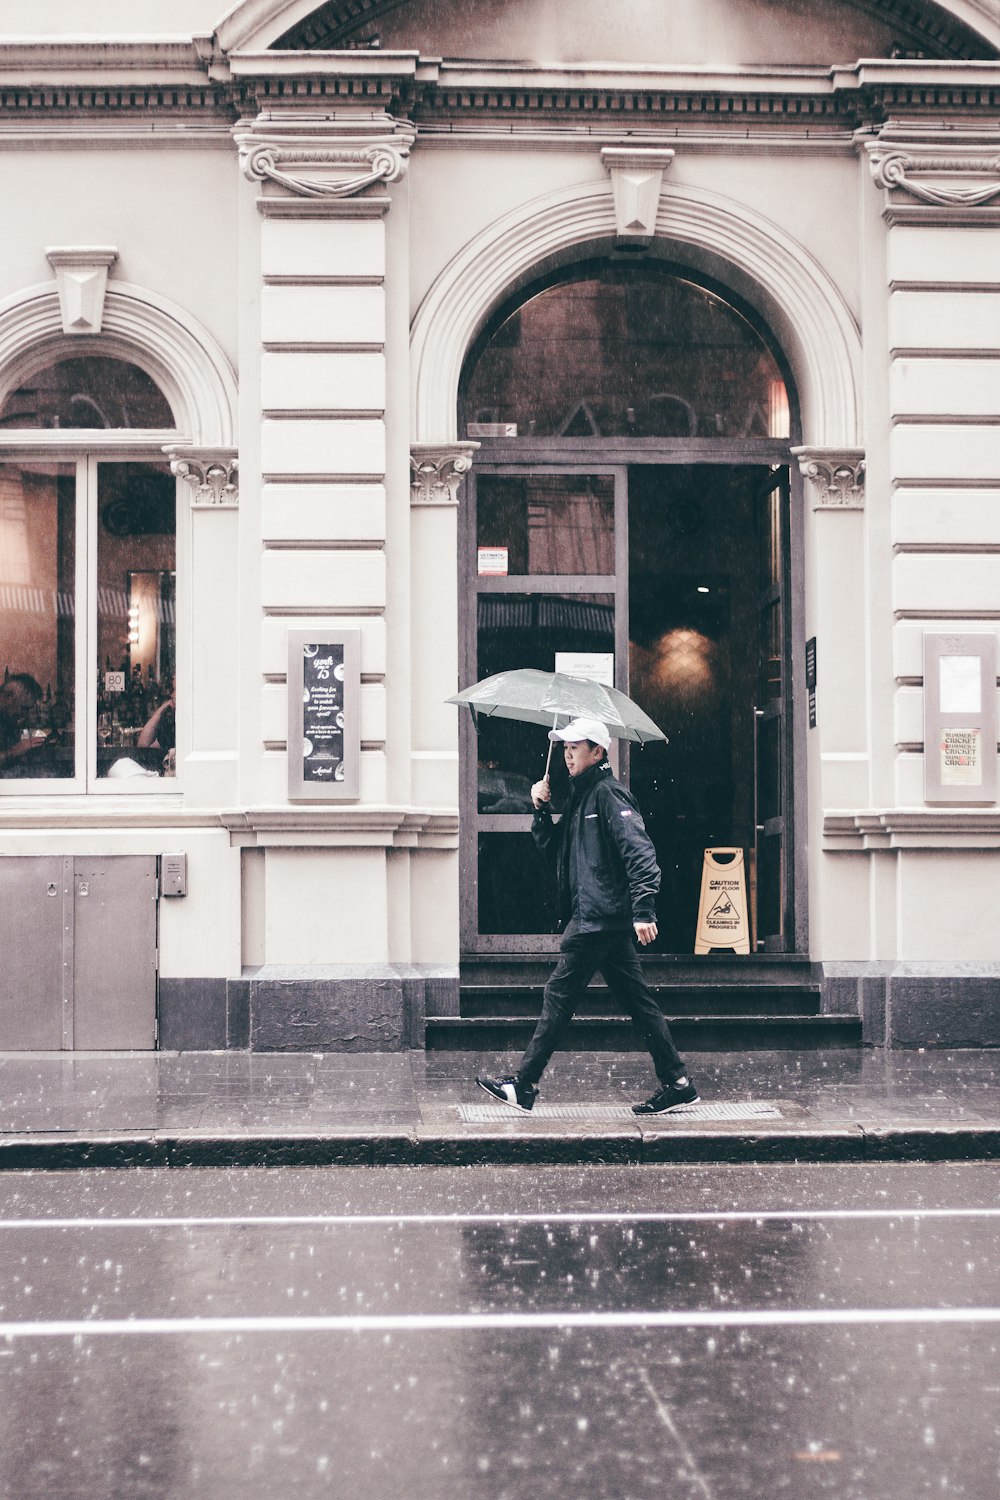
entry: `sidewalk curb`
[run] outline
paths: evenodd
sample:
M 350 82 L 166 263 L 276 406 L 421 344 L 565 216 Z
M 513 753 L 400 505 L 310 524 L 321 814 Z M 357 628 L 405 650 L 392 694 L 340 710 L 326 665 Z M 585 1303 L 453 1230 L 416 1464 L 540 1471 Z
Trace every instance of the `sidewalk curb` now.
M 488 1165 L 688 1164 L 988 1161 L 1000 1159 L 1000 1125 L 854 1125 L 824 1129 L 740 1132 L 677 1130 L 590 1134 L 520 1133 L 514 1127 L 501 1134 L 403 1132 L 295 1134 L 151 1133 L 79 1136 L 45 1134 L 0 1136 L 0 1171 L 212 1167 Z

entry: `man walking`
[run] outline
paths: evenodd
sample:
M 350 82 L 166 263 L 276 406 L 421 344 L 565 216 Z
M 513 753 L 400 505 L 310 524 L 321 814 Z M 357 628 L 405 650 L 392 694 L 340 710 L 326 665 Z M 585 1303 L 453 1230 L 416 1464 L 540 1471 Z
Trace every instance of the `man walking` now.
M 603 721 L 579 717 L 548 737 L 564 743 L 564 758 L 571 779 L 569 797 L 559 825 L 552 823 L 548 777 L 534 784 L 531 791 L 535 814 L 531 831 L 538 849 L 555 861 L 561 919 L 566 923 L 557 967 L 545 987 L 542 1014 L 515 1076 L 499 1079 L 480 1077 L 475 1081 L 496 1100 L 527 1112 L 535 1103 L 538 1082 L 594 973 L 601 972 L 613 996 L 626 1008 L 650 1052 L 660 1086 L 648 1100 L 632 1107 L 636 1115 L 659 1114 L 700 1100 L 688 1077 L 661 1011 L 643 977 L 632 935 L 644 946 L 656 938 L 655 901 L 661 878 L 654 851 L 634 798 L 617 782 L 605 757 L 611 738 Z

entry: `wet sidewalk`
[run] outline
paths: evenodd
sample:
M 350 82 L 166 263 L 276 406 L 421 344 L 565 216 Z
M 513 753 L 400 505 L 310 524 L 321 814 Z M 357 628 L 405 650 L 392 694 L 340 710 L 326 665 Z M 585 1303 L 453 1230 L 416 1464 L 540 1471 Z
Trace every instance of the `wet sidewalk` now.
M 514 1058 L 469 1053 L 327 1054 L 208 1053 L 0 1054 L 0 1169 L 99 1166 L 343 1164 L 963 1160 L 1000 1158 L 1000 1053 L 982 1050 L 921 1052 L 840 1049 L 808 1052 L 692 1053 L 688 1059 L 703 1102 L 667 1116 L 636 1118 L 629 1107 L 652 1092 L 655 1081 L 644 1053 L 556 1053 L 533 1113 L 521 1114 L 494 1103 L 473 1083 L 476 1073 L 509 1073 Z

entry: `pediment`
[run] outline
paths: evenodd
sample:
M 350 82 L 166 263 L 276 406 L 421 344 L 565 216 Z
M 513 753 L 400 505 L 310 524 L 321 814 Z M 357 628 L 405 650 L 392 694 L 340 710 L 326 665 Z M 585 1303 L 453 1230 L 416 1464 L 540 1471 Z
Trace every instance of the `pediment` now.
M 861 58 L 909 57 L 946 60 L 996 58 L 1000 53 L 1000 3 L 996 0 L 761 0 L 619 0 L 612 8 L 605 0 L 378 0 L 331 0 L 312 8 L 292 0 L 273 0 L 270 19 L 265 25 L 266 0 L 247 0 L 229 19 L 235 25 L 240 11 L 254 10 L 262 23 L 253 39 L 232 34 L 235 45 L 266 45 L 282 50 L 334 50 L 357 48 L 420 52 L 422 56 L 557 64 L 606 63 L 728 67 L 848 63 Z M 226 23 L 218 35 L 226 45 Z

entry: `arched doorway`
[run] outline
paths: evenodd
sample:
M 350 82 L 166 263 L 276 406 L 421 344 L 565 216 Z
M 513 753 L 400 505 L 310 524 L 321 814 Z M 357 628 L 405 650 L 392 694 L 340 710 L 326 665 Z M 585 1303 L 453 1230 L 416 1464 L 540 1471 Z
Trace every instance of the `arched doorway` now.
M 774 953 L 801 948 L 802 916 L 795 904 L 790 661 L 794 558 L 788 464 L 796 407 L 784 364 L 766 329 L 735 296 L 681 265 L 609 255 L 573 265 L 523 291 L 495 314 L 466 361 L 460 397 L 460 433 L 480 442 L 460 534 L 461 668 L 463 683 L 515 665 L 598 674 L 631 694 L 667 731 L 671 744 L 639 750 L 616 746 L 618 773 L 639 798 L 663 868 L 659 952 L 692 953 L 703 850 L 720 844 L 744 847 L 754 871 L 755 945 Z M 463 870 L 462 946 L 467 954 L 546 951 L 558 942 L 550 894 L 530 841 L 530 784 L 542 771 L 547 742 L 539 730 L 507 720 L 462 726 Z

